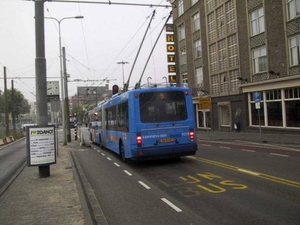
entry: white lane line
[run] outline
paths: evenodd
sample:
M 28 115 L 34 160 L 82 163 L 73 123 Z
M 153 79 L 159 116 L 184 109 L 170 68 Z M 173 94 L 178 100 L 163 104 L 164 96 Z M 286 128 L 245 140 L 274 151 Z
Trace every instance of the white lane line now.
M 270 153 L 271 155 L 285 157 L 289 157 L 289 155 L 280 154 L 274 153 Z
M 147 189 L 152 189 L 150 187 L 143 182 L 142 181 L 138 181 L 138 183 L 145 187 Z
M 220 146 L 220 148 L 225 149 L 230 149 L 230 147 Z
M 162 202 L 163 201 L 171 207 L 176 211 L 178 212 L 182 212 L 183 211 L 171 202 L 165 198 L 161 198 Z
M 210 147 L 212 145 L 207 144 L 203 144 L 201 145 Z
M 116 165 L 118 167 L 120 167 L 120 165 L 116 163 L 113 164 Z
M 100 149 L 99 151 L 98 149 L 97 152 L 101 153 Z
M 132 174 L 126 170 L 123 171 L 127 174 L 127 175 L 132 176 Z
M 242 151 L 249 152 L 256 152 L 254 150 L 242 149 L 241 148 Z
M 106 155 L 104 153 L 100 153 L 104 156 Z
M 111 161 L 111 158 L 107 157 L 108 160 Z
M 238 169 L 238 171 L 249 174 L 257 176 L 261 175 L 260 174 L 255 172 L 243 169 Z

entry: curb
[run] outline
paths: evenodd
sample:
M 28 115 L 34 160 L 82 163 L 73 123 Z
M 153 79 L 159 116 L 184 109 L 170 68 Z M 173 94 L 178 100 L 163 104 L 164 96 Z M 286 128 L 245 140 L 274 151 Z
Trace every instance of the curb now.
M 90 213 L 89 222 L 94 222 L 92 223 L 97 224 L 108 225 L 108 222 L 96 197 L 93 190 L 90 185 L 88 181 L 76 155 L 72 152 L 70 152 L 70 157 L 71 157 L 75 167 L 74 170 L 76 170 L 76 173 L 79 179 L 79 186 L 80 184 L 82 189 L 85 197 L 86 203 Z

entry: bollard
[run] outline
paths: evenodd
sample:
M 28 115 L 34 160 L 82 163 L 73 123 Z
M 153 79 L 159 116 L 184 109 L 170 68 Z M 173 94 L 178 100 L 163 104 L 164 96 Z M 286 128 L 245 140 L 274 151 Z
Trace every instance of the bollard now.
M 84 137 L 82 132 L 81 134 L 81 139 L 80 146 L 85 146 Z
M 75 140 L 77 140 L 77 126 L 75 124 L 74 134 L 75 132 Z

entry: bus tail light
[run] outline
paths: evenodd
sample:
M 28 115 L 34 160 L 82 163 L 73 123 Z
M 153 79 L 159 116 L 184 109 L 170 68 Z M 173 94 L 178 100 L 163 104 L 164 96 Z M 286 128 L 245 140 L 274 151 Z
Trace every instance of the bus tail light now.
M 142 145 L 142 138 L 141 133 L 137 133 L 136 136 L 136 142 L 138 147 L 141 147 Z
M 189 134 L 190 140 L 193 141 L 194 141 L 195 135 L 194 130 L 192 129 L 190 129 Z

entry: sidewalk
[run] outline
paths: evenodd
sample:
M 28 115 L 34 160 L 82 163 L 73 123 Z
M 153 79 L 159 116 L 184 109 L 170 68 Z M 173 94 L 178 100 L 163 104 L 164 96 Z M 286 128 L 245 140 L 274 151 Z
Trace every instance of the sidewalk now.
M 40 178 L 39 175 L 38 167 L 35 166 L 31 167 L 25 166 L 23 170 L 2 196 L 0 196 L 0 225 L 85 225 L 84 214 L 84 210 L 81 205 L 80 198 L 82 198 L 81 193 L 78 191 L 73 173 L 73 167 L 69 152 L 73 149 L 77 149 L 79 146 L 79 141 L 74 141 L 74 139 L 66 146 L 62 146 L 59 142 L 59 149 L 56 164 L 50 165 L 50 176 L 45 178 Z
M 256 132 L 258 133 L 240 132 L 222 132 L 218 131 L 202 130 L 197 130 L 197 138 L 200 140 L 211 140 L 209 141 L 216 140 L 228 141 L 233 140 L 241 140 L 255 142 L 284 145 L 299 145 L 300 147 L 300 131 L 298 135 L 296 134 L 283 134 L 278 132 L 278 133 L 263 133 Z

